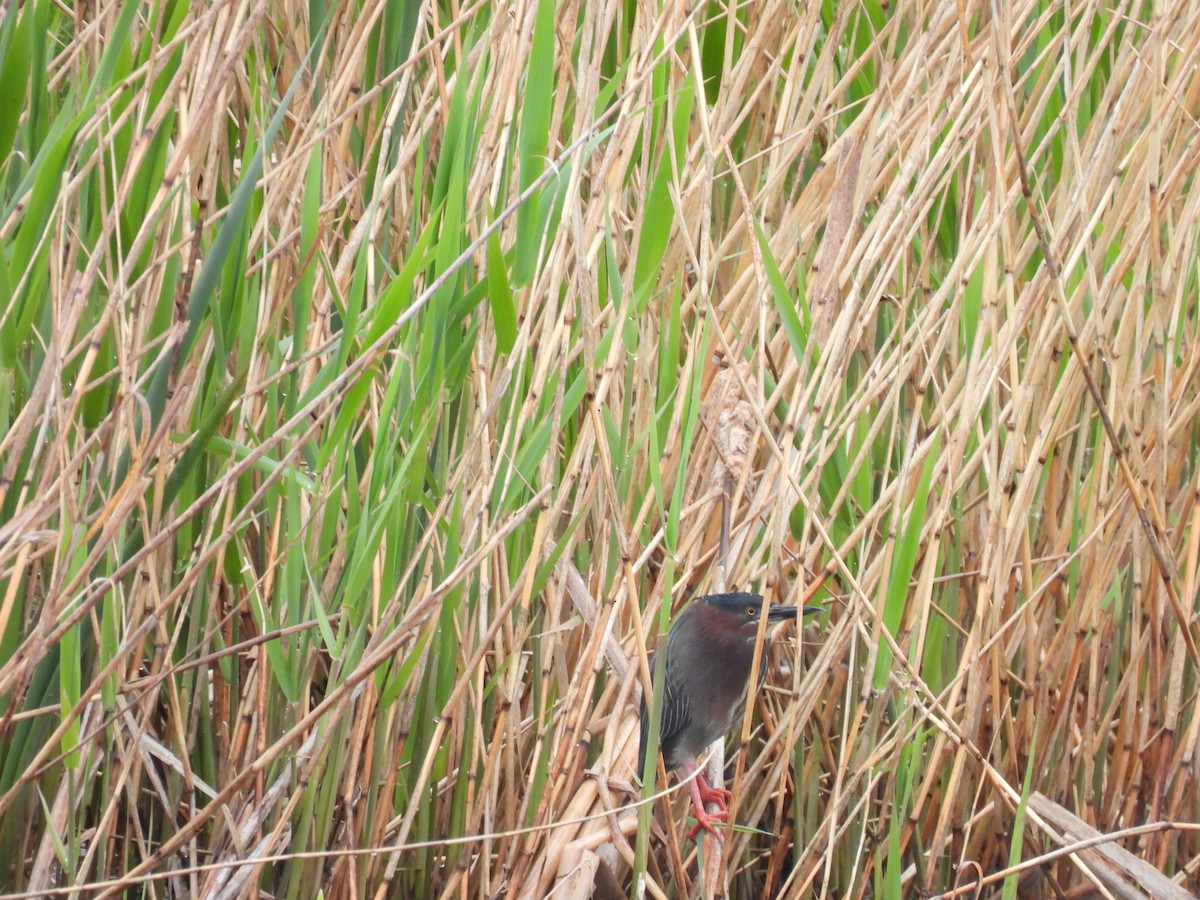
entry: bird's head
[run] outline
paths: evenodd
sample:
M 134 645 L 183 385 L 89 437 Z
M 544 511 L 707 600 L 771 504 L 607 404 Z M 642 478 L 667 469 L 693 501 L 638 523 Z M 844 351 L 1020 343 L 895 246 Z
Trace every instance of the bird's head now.
M 701 606 L 698 610 L 706 630 L 714 631 L 728 635 L 738 635 L 752 642 L 755 638 L 760 620 L 765 613 L 768 622 L 777 622 L 796 618 L 802 612 L 806 615 L 822 611 L 822 607 L 812 606 L 802 607 L 765 604 L 761 595 L 747 592 L 736 592 L 710 595 L 699 600 Z

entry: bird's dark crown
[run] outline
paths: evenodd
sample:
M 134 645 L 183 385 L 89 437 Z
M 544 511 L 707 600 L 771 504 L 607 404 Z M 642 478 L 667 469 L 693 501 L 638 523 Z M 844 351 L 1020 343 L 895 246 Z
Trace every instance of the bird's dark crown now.
M 733 592 L 709 595 L 699 599 L 714 611 L 750 621 L 755 621 L 761 613 L 764 599 L 758 594 L 747 592 Z

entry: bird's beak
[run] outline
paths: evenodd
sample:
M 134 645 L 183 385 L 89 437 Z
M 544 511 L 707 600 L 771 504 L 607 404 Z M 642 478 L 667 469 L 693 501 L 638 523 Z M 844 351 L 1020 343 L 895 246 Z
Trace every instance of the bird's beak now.
M 782 621 L 796 618 L 802 611 L 804 615 L 813 614 L 823 612 L 825 608 L 818 606 L 806 606 L 802 607 L 779 605 L 771 605 L 767 614 L 768 621 L 773 622 Z
M 804 611 L 805 616 L 811 612 L 821 612 L 821 606 L 773 606 L 767 609 L 767 622 L 786 622 L 787 619 L 793 619 L 799 616 L 800 611 Z

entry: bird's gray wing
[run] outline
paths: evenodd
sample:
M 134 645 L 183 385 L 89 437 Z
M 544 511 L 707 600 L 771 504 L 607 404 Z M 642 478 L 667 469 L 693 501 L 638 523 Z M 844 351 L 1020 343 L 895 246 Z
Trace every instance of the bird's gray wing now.
M 664 691 L 660 726 L 659 743 L 660 750 L 670 745 L 683 731 L 691 721 L 691 711 L 688 696 L 677 683 L 678 673 L 672 673 L 668 654 L 664 674 Z M 638 761 L 638 773 L 643 772 L 649 735 L 650 717 L 645 694 L 643 694 L 641 705 L 640 737 Z M 649 658 L 650 672 L 654 674 L 656 652 L 652 652 Z

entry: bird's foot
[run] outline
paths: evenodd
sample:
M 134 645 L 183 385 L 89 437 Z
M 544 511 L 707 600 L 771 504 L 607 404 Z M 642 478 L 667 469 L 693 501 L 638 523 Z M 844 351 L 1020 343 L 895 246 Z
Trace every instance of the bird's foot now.
M 728 811 L 723 809 L 715 813 L 710 814 L 701 809 L 696 809 L 695 813 L 697 820 L 696 824 L 691 828 L 688 834 L 688 840 L 695 840 L 700 830 L 703 829 L 713 836 L 719 842 L 723 842 L 723 837 L 714 827 L 714 823 L 725 823 L 728 815 Z
M 701 779 L 699 786 L 700 795 L 705 804 L 712 803 L 719 807 L 721 811 L 725 812 L 728 808 L 728 804 L 732 798 L 732 792 L 726 789 L 720 788 L 714 788 L 705 781 Z
M 728 801 L 732 798 L 732 794 L 726 790 L 712 787 L 702 773 L 697 773 L 694 762 L 685 761 L 683 768 L 689 777 L 695 772 L 696 776 L 688 781 L 689 791 L 692 797 L 697 823 L 688 834 L 689 840 L 694 840 L 700 829 L 705 829 L 719 841 L 723 840 L 712 824 L 716 822 L 728 822 Z M 712 803 L 718 807 L 718 811 L 710 814 L 705 809 L 705 803 Z

